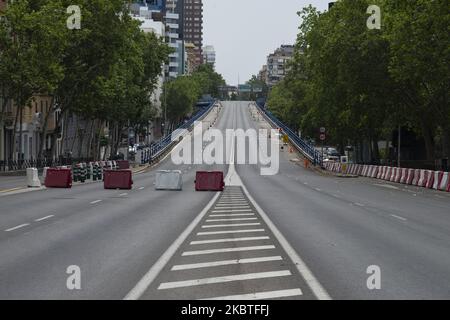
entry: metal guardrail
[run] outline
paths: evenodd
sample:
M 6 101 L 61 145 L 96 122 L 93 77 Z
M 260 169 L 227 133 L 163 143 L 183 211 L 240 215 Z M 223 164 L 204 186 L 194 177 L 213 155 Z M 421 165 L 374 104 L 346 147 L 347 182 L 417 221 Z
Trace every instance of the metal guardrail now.
M 158 159 L 162 155 L 166 153 L 177 141 L 172 141 L 173 137 L 172 138 L 172 133 L 161 139 L 154 144 L 150 148 L 150 155 L 149 160 L 144 163 L 152 162 Z M 189 129 L 193 125 L 195 121 L 197 121 L 201 119 L 211 111 L 215 104 L 216 104 L 217 100 L 215 100 L 210 102 L 208 106 L 203 108 L 198 112 L 188 121 L 179 126 L 174 132 L 181 129 Z
M 301 138 L 292 130 L 282 122 L 269 111 L 262 105 L 257 102 L 256 106 L 271 124 L 273 126 L 281 129 L 284 133 L 288 135 L 289 139 L 294 146 L 306 157 L 311 161 L 312 161 L 314 165 L 318 165 L 323 166 L 323 159 L 322 154 L 318 151 L 311 145 Z
M 36 168 L 41 169 L 45 167 L 67 166 L 71 166 L 77 163 L 80 163 L 93 161 L 93 159 L 79 158 L 61 158 L 53 160 L 54 159 L 48 159 L 44 158 L 44 159 L 15 160 L 10 160 L 0 161 L 0 172 L 8 172 L 23 171 L 29 168 Z

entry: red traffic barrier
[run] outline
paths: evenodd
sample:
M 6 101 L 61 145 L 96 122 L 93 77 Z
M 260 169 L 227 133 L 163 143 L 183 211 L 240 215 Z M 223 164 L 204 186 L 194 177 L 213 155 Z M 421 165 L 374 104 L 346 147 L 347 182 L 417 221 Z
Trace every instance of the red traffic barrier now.
M 204 171 L 200 171 L 196 173 L 195 187 L 196 191 L 223 191 L 225 186 L 224 179 L 224 173 L 220 171 L 214 171 L 208 172 Z
M 119 160 L 117 161 L 116 161 L 119 170 L 126 170 L 130 168 L 130 165 L 128 160 Z
M 132 189 L 133 182 L 132 177 L 132 171 L 130 170 L 105 170 L 104 173 L 104 188 L 107 189 L 121 189 L 128 190 Z
M 49 168 L 46 175 L 45 182 L 45 186 L 48 188 L 71 188 L 72 186 L 72 178 L 71 169 L 65 169 Z

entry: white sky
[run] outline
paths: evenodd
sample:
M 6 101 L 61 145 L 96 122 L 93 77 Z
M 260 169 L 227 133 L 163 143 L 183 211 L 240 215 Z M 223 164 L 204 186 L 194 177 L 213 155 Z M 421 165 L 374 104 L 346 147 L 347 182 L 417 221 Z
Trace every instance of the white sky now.
M 302 8 L 311 4 L 322 11 L 327 9 L 329 0 L 203 0 L 204 6 L 204 45 L 214 45 L 216 52 L 216 70 L 223 75 L 228 84 L 236 85 L 240 75 L 240 84 L 249 80 L 252 74 L 257 74 L 266 62 L 266 57 L 282 44 L 294 44 L 297 36 L 300 19 L 297 14 Z

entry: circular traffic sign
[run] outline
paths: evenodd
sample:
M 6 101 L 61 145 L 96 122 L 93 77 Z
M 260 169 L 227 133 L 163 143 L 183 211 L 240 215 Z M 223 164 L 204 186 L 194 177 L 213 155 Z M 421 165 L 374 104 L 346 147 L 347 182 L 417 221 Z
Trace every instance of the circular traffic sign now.
M 321 127 L 320 129 L 320 133 L 324 134 L 326 132 L 326 128 L 325 127 Z
M 326 140 L 326 135 L 325 134 L 321 134 L 320 136 L 320 140 L 322 141 Z

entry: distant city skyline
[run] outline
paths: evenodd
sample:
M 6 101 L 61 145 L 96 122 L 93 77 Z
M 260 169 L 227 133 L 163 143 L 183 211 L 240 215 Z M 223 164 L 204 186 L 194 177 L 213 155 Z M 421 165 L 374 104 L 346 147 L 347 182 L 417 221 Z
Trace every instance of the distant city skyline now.
M 257 75 L 261 68 L 266 62 L 267 56 L 283 44 L 294 44 L 298 33 L 298 28 L 301 22 L 297 12 L 310 4 L 322 11 L 327 9 L 330 0 L 280 0 L 276 1 L 268 0 L 203 0 L 204 6 L 204 43 L 215 46 L 216 54 L 216 70 L 223 75 L 229 85 L 238 85 L 238 76 L 241 84 L 250 79 L 252 75 Z

